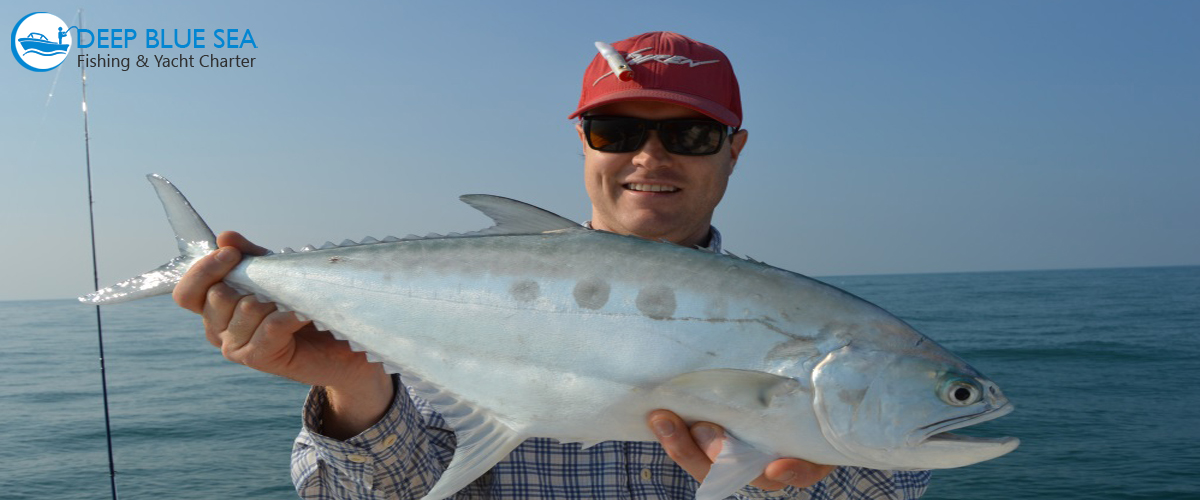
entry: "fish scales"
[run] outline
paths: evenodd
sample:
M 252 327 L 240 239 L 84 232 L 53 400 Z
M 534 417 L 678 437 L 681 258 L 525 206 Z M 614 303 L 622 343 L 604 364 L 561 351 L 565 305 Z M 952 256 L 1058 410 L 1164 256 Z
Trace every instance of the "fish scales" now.
M 655 440 L 643 422 L 648 411 L 666 407 L 688 421 L 714 421 L 728 430 L 720 457 L 696 494 L 702 500 L 723 498 L 756 477 L 768 461 L 789 455 L 819 463 L 897 469 L 958 467 L 997 457 L 1017 448 L 1016 438 L 975 438 L 947 432 L 1002 416 L 1013 409 L 996 385 L 963 361 L 879 307 L 824 283 L 755 261 L 585 228 L 548 212 L 510 199 L 470 194 L 462 199 L 494 219 L 497 226 L 465 235 L 329 245 L 325 249 L 247 257 L 224 279 L 233 287 L 292 310 L 383 363 L 441 411 L 460 439 L 453 461 L 425 498 L 446 498 L 479 476 L 527 438 L 542 437 L 587 444 L 608 440 Z M 188 267 L 215 247 L 215 237 L 180 192 L 164 178 L 150 176 L 178 239 L 181 255 L 158 269 L 80 298 L 89 303 L 114 303 L 169 292 Z
M 712 303 L 727 300 L 721 289 L 748 296 L 786 283 L 771 274 L 703 272 L 703 268 L 756 265 L 681 247 L 659 258 L 622 262 L 622 255 L 656 243 L 604 233 L 583 231 L 549 238 L 538 235 L 434 239 L 267 256 L 255 259 L 231 274 L 227 280 L 236 287 L 277 300 L 343 334 L 392 363 L 426 379 L 454 381 L 458 378 L 509 379 L 533 366 L 569 378 L 605 379 L 628 386 L 656 385 L 682 373 L 711 368 L 770 369 L 765 353 L 796 336 L 781 334 L 779 314 L 745 301 L 733 301 L 730 309 L 739 312 L 736 318 L 709 315 Z M 656 319 L 638 309 L 638 296 L 662 283 L 665 276 L 686 274 L 666 291 L 676 298 L 675 314 Z M 608 301 L 600 309 L 581 308 L 572 291 L 581 283 L 598 277 L 611 287 Z M 512 287 L 534 275 L 539 294 L 532 300 L 514 296 Z M 564 401 L 571 391 L 556 395 L 538 382 L 522 398 L 545 396 Z M 479 393 L 480 404 L 494 388 L 464 382 L 463 392 Z M 717 345 L 732 335 L 739 341 L 715 350 L 703 346 Z M 463 367 L 486 365 L 496 373 L 479 373 Z M 808 325 L 788 324 L 793 332 L 816 331 Z M 615 256 L 609 259 L 588 258 L 595 253 Z M 314 281 L 322 284 L 321 293 L 312 293 Z M 638 436 L 643 438 L 644 426 L 638 425 Z M 603 350 L 612 355 L 596 357 Z

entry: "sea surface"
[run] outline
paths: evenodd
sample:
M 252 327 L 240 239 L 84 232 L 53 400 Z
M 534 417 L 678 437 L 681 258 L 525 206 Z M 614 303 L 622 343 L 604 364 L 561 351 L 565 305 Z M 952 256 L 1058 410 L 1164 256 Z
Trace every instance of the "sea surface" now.
M 1018 408 L 1012 414 L 961 433 L 990 436 L 1013 435 L 1022 438 L 1020 449 L 999 459 L 959 469 L 935 471 L 928 499 L 1200 498 L 1200 267 L 1149 268 L 836 277 L 822 279 L 885 307 L 960 356 L 996 381 Z M 174 306 L 167 296 L 103 308 L 105 348 L 118 492 L 125 499 L 295 498 L 287 472 L 291 442 L 299 428 L 304 386 L 226 362 L 204 338 L 199 318 Z M 0 499 L 104 499 L 110 493 L 94 308 L 70 300 L 0 302 Z

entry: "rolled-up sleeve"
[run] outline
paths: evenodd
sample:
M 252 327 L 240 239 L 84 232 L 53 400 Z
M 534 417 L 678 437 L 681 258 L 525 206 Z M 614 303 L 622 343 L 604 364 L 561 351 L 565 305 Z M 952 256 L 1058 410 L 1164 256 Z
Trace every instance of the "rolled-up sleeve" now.
M 303 428 L 295 440 L 291 458 L 291 473 L 293 482 L 301 499 L 417 499 L 430 489 L 447 465 L 454 449 L 454 434 L 447 430 L 428 428 L 398 378 L 394 377 L 397 390 L 392 405 L 380 421 L 360 434 L 343 441 L 320 435 L 322 409 L 327 406 L 324 388 L 315 386 L 310 392 L 304 406 Z
M 920 498 L 925 492 L 930 482 L 930 471 L 899 471 L 879 470 L 855 467 L 838 467 L 821 481 L 811 487 L 803 489 L 788 487 L 773 491 L 768 491 L 748 486 L 739 491 L 735 498 L 742 499 L 847 500 L 907 500 Z

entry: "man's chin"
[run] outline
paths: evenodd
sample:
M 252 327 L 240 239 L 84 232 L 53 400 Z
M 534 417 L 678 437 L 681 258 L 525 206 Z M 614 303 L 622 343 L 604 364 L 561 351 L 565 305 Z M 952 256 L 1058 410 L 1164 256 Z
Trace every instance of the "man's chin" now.
M 622 220 L 624 231 L 617 231 L 652 240 L 664 240 L 676 242 L 686 239 L 690 234 L 685 229 L 694 225 L 693 221 L 685 221 L 675 217 L 669 217 L 658 214 L 648 214 L 644 216 Z

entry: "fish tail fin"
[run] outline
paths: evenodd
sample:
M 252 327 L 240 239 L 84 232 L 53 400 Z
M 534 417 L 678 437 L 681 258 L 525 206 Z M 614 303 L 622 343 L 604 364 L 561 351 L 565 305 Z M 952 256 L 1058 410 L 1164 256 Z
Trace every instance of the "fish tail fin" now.
M 156 190 L 176 237 L 180 255 L 158 268 L 79 298 L 81 302 L 98 305 L 103 304 L 112 304 L 170 293 L 187 270 L 198 260 L 217 248 L 215 235 L 179 190 L 167 178 L 150 173 L 147 177 Z

